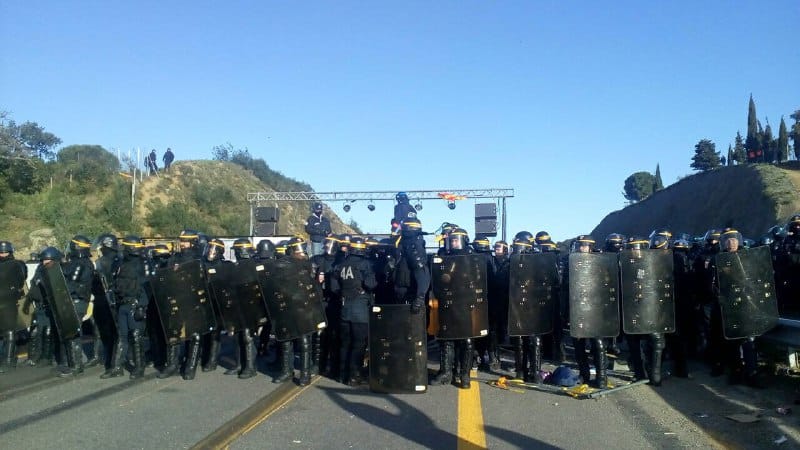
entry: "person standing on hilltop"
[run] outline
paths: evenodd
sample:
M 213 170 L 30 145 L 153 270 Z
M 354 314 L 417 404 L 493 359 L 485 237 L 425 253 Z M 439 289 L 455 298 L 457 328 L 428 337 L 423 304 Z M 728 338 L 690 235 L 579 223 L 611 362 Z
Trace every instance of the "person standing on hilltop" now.
M 170 171 L 170 167 L 172 163 L 174 160 L 174 155 L 170 148 L 167 148 L 162 158 L 162 160 L 164 163 L 164 169 L 165 173 Z
M 157 155 L 155 149 L 151 149 L 151 151 L 146 159 L 147 166 L 150 177 L 151 176 L 157 173 Z

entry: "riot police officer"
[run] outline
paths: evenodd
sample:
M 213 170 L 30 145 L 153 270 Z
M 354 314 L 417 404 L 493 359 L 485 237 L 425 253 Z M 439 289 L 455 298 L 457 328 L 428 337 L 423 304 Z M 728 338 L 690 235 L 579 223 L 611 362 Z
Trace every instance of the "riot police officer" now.
M 714 302 L 712 262 L 714 257 L 719 251 L 719 245 L 720 231 L 716 229 L 709 229 L 705 234 L 703 238 L 703 244 L 694 260 L 693 267 L 696 297 L 699 305 L 695 319 L 700 343 L 699 347 L 705 348 L 707 353 L 709 353 L 708 345 L 710 338 L 710 329 L 712 305 Z
M 211 332 L 206 334 L 201 337 L 202 354 L 201 358 L 206 360 L 202 365 L 202 372 L 208 372 L 216 370 L 218 363 L 220 348 L 220 330 L 216 329 Z M 222 264 L 233 264 L 229 261 L 226 261 L 224 257 L 225 246 L 223 241 L 216 239 L 211 239 L 206 248 L 203 260 L 203 265 L 207 281 L 211 281 L 212 275 Z M 241 247 L 242 244 L 240 239 L 234 243 L 235 246 L 238 241 Z M 222 321 L 218 315 L 217 322 Z M 249 240 L 243 239 L 249 243 Z M 220 312 L 214 311 L 218 314 Z
M 314 334 L 312 365 L 312 374 L 321 373 L 336 379 L 339 375 L 340 347 L 339 332 L 340 334 L 341 300 L 338 294 L 332 290 L 332 281 L 336 254 L 339 250 L 339 242 L 335 234 L 325 238 L 323 242 L 323 254 L 315 255 L 311 258 L 312 269 L 316 280 L 321 286 L 328 325 L 325 329 Z
M 244 328 L 237 333 L 237 340 L 238 344 L 237 351 L 237 366 L 241 364 L 241 370 L 238 374 L 239 379 L 245 379 L 250 378 L 256 375 L 256 348 L 255 337 L 257 330 L 254 329 Z M 233 246 L 234 254 L 237 260 L 237 265 L 244 266 L 248 260 L 255 259 L 256 254 L 252 244 L 247 238 L 241 238 L 234 241 Z M 218 250 L 224 250 L 224 246 L 220 247 L 221 241 L 217 241 L 216 246 Z M 218 340 L 219 331 L 215 331 L 206 336 L 213 336 L 216 334 Z M 265 330 L 270 330 L 269 323 L 264 325 Z M 219 345 L 216 349 L 215 359 L 218 355 L 219 351 Z M 225 374 L 231 374 L 232 369 L 225 372 Z M 204 366 L 204 371 L 208 370 Z
M 93 356 L 86 362 L 85 367 L 91 367 L 100 363 L 102 355 L 102 349 L 99 329 L 93 315 L 93 302 L 91 290 L 95 274 L 94 265 L 91 260 L 91 242 L 86 236 L 78 235 L 71 239 L 67 256 L 67 261 L 63 266 L 63 270 L 69 291 L 79 317 L 83 321 L 89 321 L 92 329 L 93 337 Z M 83 363 L 83 352 L 80 340 L 73 342 L 74 350 L 73 358 Z M 76 365 L 80 364 L 76 361 Z
M 692 336 L 692 318 L 694 314 L 694 305 L 692 301 L 691 282 L 691 264 L 688 253 L 690 246 L 689 242 L 683 238 L 673 241 L 673 269 L 675 281 L 676 332 L 666 335 L 668 352 L 672 358 L 674 364 L 672 374 L 677 377 L 684 378 L 689 378 L 688 363 L 689 343 Z
M 417 211 L 410 203 L 408 196 L 405 192 L 398 192 L 395 197 L 397 203 L 394 207 L 394 220 L 401 224 L 405 221 L 411 219 L 417 219 Z
M 333 268 L 333 276 L 331 280 L 331 290 L 340 296 L 342 305 L 340 321 L 340 338 L 341 342 L 339 374 L 342 382 L 352 385 L 359 385 L 362 379 L 360 372 L 363 362 L 366 349 L 368 333 L 369 309 L 372 303 L 372 296 L 371 291 L 378 285 L 369 262 L 364 258 L 366 249 L 364 240 L 355 236 L 350 242 L 348 255 L 343 261 Z
M 120 341 L 127 340 L 127 349 L 128 359 L 132 364 L 130 379 L 143 378 L 146 363 L 144 352 L 144 337 L 147 306 L 149 299 L 145 291 L 145 284 L 147 275 L 143 256 L 144 243 L 138 236 L 129 235 L 122 238 L 123 257 L 113 279 L 113 288 L 118 307 L 117 311 L 118 329 Z M 112 358 L 113 362 L 111 368 L 103 377 L 121 376 L 121 354 L 117 354 Z
M 23 307 L 23 313 L 29 314 L 32 303 L 35 307 L 29 342 L 27 365 L 34 366 L 44 360 L 44 366 L 50 366 L 54 363 L 55 343 L 52 313 L 46 294 L 43 283 L 44 272 L 46 268 L 60 265 L 64 255 L 55 247 L 48 247 L 39 252 L 39 264 L 36 269 L 31 283 L 31 287 Z
M 566 361 L 566 355 L 565 346 L 563 340 L 564 328 L 559 304 L 554 309 L 553 332 L 541 337 L 544 357 L 562 363 Z M 544 253 L 559 253 L 558 247 L 547 231 L 542 230 L 536 233 L 534 240 L 535 246 L 538 251 Z M 561 270 L 560 256 L 558 256 L 557 270 L 560 284 Z
M 312 213 L 307 219 L 305 223 L 305 231 L 308 233 L 311 244 L 311 254 L 316 255 L 322 253 L 322 245 L 324 238 L 332 233 L 331 225 L 329 219 L 323 216 L 323 207 L 322 203 L 316 202 L 312 205 Z
M 271 241 L 267 239 L 262 239 L 257 243 L 254 258 L 257 262 L 261 262 L 273 259 L 275 258 L 275 244 Z
M 182 230 L 178 238 L 179 244 L 178 252 L 174 253 L 168 261 L 167 266 L 175 267 L 181 264 L 188 262 L 202 259 L 204 249 L 200 239 L 201 235 L 198 231 L 191 229 Z M 199 358 L 200 344 L 200 335 L 193 335 L 187 344 L 186 359 L 184 374 L 184 379 L 192 379 L 194 378 Z M 180 364 L 180 343 L 169 345 L 166 355 L 166 363 L 163 369 L 156 377 L 162 379 L 175 375 L 179 372 Z
M 488 348 L 489 356 L 489 370 L 497 371 L 501 369 L 500 358 L 500 344 L 505 340 L 508 330 L 509 284 L 510 280 L 509 263 L 509 246 L 505 241 L 499 240 L 494 243 L 494 253 L 490 261 L 488 276 L 489 336 Z
M 499 360 L 493 363 L 490 350 L 490 345 L 492 329 L 496 327 L 497 318 L 496 315 L 497 311 L 492 310 L 491 300 L 489 300 L 490 309 L 489 318 L 489 335 L 481 338 L 476 338 L 473 343 L 476 351 L 479 356 L 479 369 L 484 370 L 495 370 L 499 369 Z M 491 244 L 488 238 L 481 236 L 471 242 L 474 253 L 484 256 L 485 260 L 487 277 L 491 274 L 492 265 Z
M 471 384 L 471 377 L 470 372 L 472 368 L 474 360 L 474 347 L 472 338 L 447 340 L 453 347 L 452 358 L 453 356 L 453 383 L 458 387 L 464 389 L 470 388 Z M 473 253 L 469 243 L 469 237 L 465 229 L 459 228 L 455 228 L 446 235 L 445 243 L 446 255 L 465 255 Z M 447 351 L 445 351 L 445 357 L 449 356 Z M 448 363 L 444 361 L 445 367 Z
M 532 381 L 533 376 L 537 377 L 538 383 L 540 381 L 538 373 L 540 369 L 541 357 L 538 360 L 538 366 L 529 370 L 528 363 L 534 363 L 533 366 L 537 365 L 533 357 L 534 353 L 540 355 L 541 351 L 541 339 L 537 336 L 532 337 L 530 336 L 513 336 L 511 340 L 514 348 L 515 370 L 515 378 L 527 381 Z M 512 243 L 512 250 L 513 254 L 528 254 L 533 253 L 533 245 L 531 242 L 532 236 L 530 232 L 522 231 L 517 234 Z
M 0 298 L 0 315 L 10 319 L 17 318 L 19 303 L 22 297 L 27 277 L 27 266 L 21 261 L 14 259 L 14 249 L 12 243 L 8 241 L 0 241 L 0 278 L 7 284 L 0 287 L 8 293 L 4 298 Z M 0 337 L 4 342 L 4 349 L 0 362 L 0 373 L 4 372 L 6 368 L 10 369 L 16 367 L 17 363 L 15 332 L 14 326 L 1 328 L 2 333 Z M 14 321 L 8 320 L 9 325 Z
M 276 383 L 281 383 L 287 381 L 293 377 L 293 368 L 294 352 L 293 347 L 296 340 L 300 348 L 300 375 L 298 379 L 298 384 L 302 386 L 310 384 L 311 376 L 311 337 L 309 333 L 296 339 L 290 339 L 280 343 L 279 368 L 279 373 L 272 381 Z M 295 264 L 299 267 L 307 268 L 307 273 L 312 273 L 311 266 L 306 249 L 306 242 L 301 238 L 296 237 L 289 240 L 286 246 L 287 258 L 291 258 L 291 263 Z
M 411 218 L 404 221 L 401 226 L 401 234 L 395 238 L 395 246 L 400 250 L 399 254 L 402 261 L 398 261 L 398 275 L 403 271 L 409 275 L 408 280 L 396 280 L 396 294 L 401 303 L 411 303 L 412 313 L 422 313 L 425 308 L 425 299 L 430 283 L 430 275 L 427 264 L 427 257 L 421 222 L 417 219 Z

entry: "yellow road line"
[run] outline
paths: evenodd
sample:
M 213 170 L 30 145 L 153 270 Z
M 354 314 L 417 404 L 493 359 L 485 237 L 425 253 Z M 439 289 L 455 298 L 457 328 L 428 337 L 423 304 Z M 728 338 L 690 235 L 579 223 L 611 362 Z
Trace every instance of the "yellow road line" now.
M 457 433 L 458 439 L 457 450 L 467 450 L 486 449 L 486 441 L 480 396 L 479 383 L 473 380 L 469 389 L 459 389 L 458 400 L 458 429 Z M 477 376 L 477 371 L 472 370 L 469 377 L 473 378 Z

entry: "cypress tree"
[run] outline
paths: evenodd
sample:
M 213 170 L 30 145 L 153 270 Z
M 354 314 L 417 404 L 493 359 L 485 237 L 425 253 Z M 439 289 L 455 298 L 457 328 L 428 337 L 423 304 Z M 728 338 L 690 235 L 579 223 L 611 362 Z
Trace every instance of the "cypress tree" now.
M 732 166 L 734 162 L 732 146 L 729 143 L 729 146 L 727 154 L 727 164 L 728 166 Z
M 737 133 L 734 144 L 733 153 L 734 159 L 737 164 L 744 164 L 747 160 L 747 151 L 745 147 L 744 140 L 738 130 Z
M 657 167 L 655 172 L 654 181 L 653 192 L 664 189 L 663 183 L 660 172 L 660 164 L 657 164 Z
M 778 136 L 777 143 L 776 155 L 779 162 L 782 162 L 788 160 L 789 151 L 788 148 L 788 135 L 785 122 L 783 117 L 781 117 Z
M 800 160 L 800 110 L 797 110 L 789 116 L 796 121 L 793 125 L 791 135 L 793 142 L 795 159 Z
M 764 161 L 768 163 L 773 163 L 778 158 L 775 151 L 776 145 L 770 125 L 767 120 L 767 124 L 761 135 L 761 147 L 764 151 Z
M 745 142 L 745 148 L 747 152 L 747 158 L 748 162 L 756 162 L 760 159 L 759 156 L 759 144 L 758 140 L 759 136 L 759 126 L 756 113 L 755 104 L 751 93 L 749 101 L 747 124 L 747 134 Z

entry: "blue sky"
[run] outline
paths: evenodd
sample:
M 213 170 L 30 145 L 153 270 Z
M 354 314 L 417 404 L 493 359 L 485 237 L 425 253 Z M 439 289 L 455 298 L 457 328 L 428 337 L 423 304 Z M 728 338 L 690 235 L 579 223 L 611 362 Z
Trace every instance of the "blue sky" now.
M 513 187 L 517 196 L 508 201 L 508 232 L 547 230 L 559 241 L 592 230 L 606 214 L 623 206 L 623 180 L 633 172 L 660 167 L 666 185 L 689 173 L 694 144 L 701 138 L 711 138 L 724 155 L 737 130 L 746 131 L 747 100 L 752 92 L 762 123 L 768 118 L 776 134 L 780 118 L 800 108 L 800 49 L 797 45 L 800 2 L 791 0 L 756 2 L 491 2 L 463 1 L 347 2 L 0 2 L 0 107 L 18 121 L 35 120 L 68 144 L 98 144 L 110 149 L 174 150 L 178 159 L 209 159 L 212 146 L 228 142 L 266 160 L 274 169 L 311 184 L 317 191 L 394 190 Z M 420 216 L 427 230 L 445 221 L 457 222 L 472 232 L 473 200 L 463 200 L 453 212 L 443 202 L 427 202 Z M 348 215 L 332 204 L 344 219 L 353 218 L 368 231 L 383 232 L 392 206 L 382 202 L 372 214 L 357 204 Z

